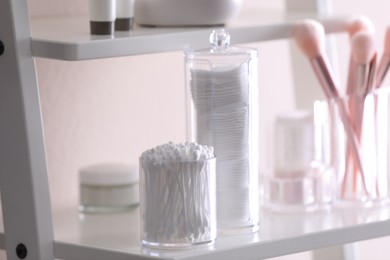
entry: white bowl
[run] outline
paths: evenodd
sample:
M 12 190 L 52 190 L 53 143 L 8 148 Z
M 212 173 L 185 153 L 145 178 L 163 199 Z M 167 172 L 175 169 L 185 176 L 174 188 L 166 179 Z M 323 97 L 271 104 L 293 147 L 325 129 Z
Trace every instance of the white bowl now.
M 134 17 L 135 22 L 141 25 L 156 26 L 193 26 L 216 25 L 221 25 L 236 17 L 240 10 L 243 0 L 135 0 Z

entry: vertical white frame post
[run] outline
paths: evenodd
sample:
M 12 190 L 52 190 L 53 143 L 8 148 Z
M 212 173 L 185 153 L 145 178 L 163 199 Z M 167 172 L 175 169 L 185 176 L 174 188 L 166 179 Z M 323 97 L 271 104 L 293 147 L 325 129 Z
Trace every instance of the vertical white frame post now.
M 291 44 L 291 60 L 295 92 L 295 103 L 297 108 L 302 109 L 312 109 L 313 103 L 316 99 L 324 98 L 321 87 L 318 82 L 306 57 L 303 56 L 294 44 Z M 332 0 L 285 0 L 286 6 L 286 12 L 293 12 L 310 13 L 320 15 L 330 15 L 332 11 Z M 356 244 L 351 243 L 351 244 L 340 245 L 332 247 L 320 249 L 312 251 L 312 260 L 326 260 L 330 259 L 335 260 L 357 260 L 357 252 Z M 326 43 L 326 53 L 333 67 L 336 78 L 338 75 L 337 51 L 335 39 L 333 36 L 327 36 Z
M 8 260 L 20 259 L 43 260 L 54 259 L 54 248 L 53 229 L 44 143 L 38 88 L 34 63 L 30 46 L 31 36 L 28 13 L 27 0 L 0 0 L 0 40 L 4 48 L 3 52 L 0 56 L 0 185 L 4 223 L 5 241 Z

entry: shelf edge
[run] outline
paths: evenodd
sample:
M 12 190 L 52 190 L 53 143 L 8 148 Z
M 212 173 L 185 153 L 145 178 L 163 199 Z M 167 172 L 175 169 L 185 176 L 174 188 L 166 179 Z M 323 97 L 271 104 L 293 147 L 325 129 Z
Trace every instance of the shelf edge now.
M 209 46 L 207 39 L 212 28 L 200 28 L 187 31 L 173 32 L 161 34 L 118 38 L 112 39 L 105 39 L 80 43 L 74 42 L 66 42 L 37 39 L 31 38 L 31 47 L 33 56 L 37 57 L 62 60 L 71 61 L 97 59 L 118 57 L 162 52 L 177 51 L 188 49 L 204 48 Z M 275 40 L 291 38 L 291 32 L 294 22 L 287 22 L 279 24 L 247 26 L 242 28 L 232 27 L 225 27 L 229 30 L 232 40 L 232 44 L 237 44 Z M 323 24 L 327 33 L 338 33 L 346 30 L 347 22 L 347 18 L 320 18 L 316 19 Z
M 55 257 L 59 259 L 76 260 L 82 259 L 87 260 L 108 260 L 106 259 L 115 260 L 139 260 L 162 259 L 145 255 L 139 255 L 127 253 L 119 251 L 101 248 L 89 246 L 76 245 L 62 242 L 55 242 L 54 247 Z
M 323 248 L 370 239 L 386 236 L 390 235 L 390 220 L 379 222 L 364 224 L 342 228 L 327 230 L 319 232 L 311 233 L 296 237 L 281 239 L 276 242 L 272 241 L 262 242 L 261 245 L 257 244 L 253 244 L 238 248 L 229 249 L 222 251 L 213 251 L 203 255 L 199 255 L 185 258 L 187 260 L 203 260 L 224 259 L 228 260 L 241 259 L 243 255 L 247 255 L 256 256 L 256 259 L 266 259 L 286 255 Z

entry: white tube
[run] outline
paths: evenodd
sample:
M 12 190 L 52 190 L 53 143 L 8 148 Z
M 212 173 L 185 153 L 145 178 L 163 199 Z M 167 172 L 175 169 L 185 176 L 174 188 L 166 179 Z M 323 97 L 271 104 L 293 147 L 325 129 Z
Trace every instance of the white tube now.
M 108 35 L 112 34 L 114 30 L 114 23 L 116 16 L 116 0 L 89 0 L 89 10 L 91 30 L 91 34 L 95 34 Z
M 89 0 L 89 6 L 90 20 L 93 21 L 114 21 L 115 19 L 116 13 L 115 15 L 116 9 L 116 1 L 114 0 Z
M 117 0 L 116 7 L 116 18 L 132 18 L 134 14 L 134 10 L 133 6 L 134 4 L 134 0 Z
M 132 29 L 133 27 L 133 21 L 134 7 L 133 9 L 134 4 L 134 0 L 117 0 L 116 7 L 116 13 L 115 30 L 120 31 L 128 31 Z

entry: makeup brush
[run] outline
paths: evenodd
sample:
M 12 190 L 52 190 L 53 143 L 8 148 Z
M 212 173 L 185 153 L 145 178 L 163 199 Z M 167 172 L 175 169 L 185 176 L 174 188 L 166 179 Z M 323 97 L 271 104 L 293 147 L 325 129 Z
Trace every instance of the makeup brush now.
M 352 61 L 351 65 L 355 73 L 352 75 L 354 83 L 351 90 L 351 95 L 365 96 L 372 87 L 372 82 L 374 77 L 373 74 L 375 70 L 376 53 L 374 36 L 372 33 L 365 31 L 360 31 L 355 34 L 351 39 L 351 45 Z
M 351 43 L 353 37 L 356 33 L 361 32 L 368 32 L 374 34 L 375 31 L 374 26 L 370 19 L 365 16 L 356 16 L 351 18 L 348 22 L 347 29 L 347 31 L 349 35 L 350 43 Z M 353 82 L 355 73 L 354 68 L 355 70 L 355 66 L 352 65 L 353 61 L 352 55 L 351 55 L 349 63 L 349 70 L 348 75 L 347 86 L 346 91 L 347 95 L 352 95 L 353 89 L 354 84 L 355 86 L 355 82 Z
M 367 94 L 373 87 L 373 82 L 375 78 L 376 60 L 375 38 L 372 32 L 365 31 L 361 31 L 355 33 L 351 38 L 351 54 L 350 72 L 352 72 L 349 76 L 352 81 L 350 86 L 349 95 L 349 108 L 351 116 L 351 121 L 353 122 L 356 135 L 360 144 L 364 107 L 364 101 Z M 353 190 L 356 192 L 358 184 L 358 176 L 356 172 L 357 168 L 352 168 L 353 175 L 352 176 Z M 352 160 L 354 159 L 350 157 L 351 149 L 347 148 L 346 157 L 347 162 L 346 165 L 347 170 L 351 166 L 356 167 Z
M 304 54 L 308 57 L 311 64 L 316 75 L 325 94 L 328 99 L 334 99 L 338 108 L 341 120 L 344 126 L 348 144 L 350 146 L 352 154 L 364 180 L 363 168 L 361 162 L 358 141 L 349 117 L 348 109 L 344 102 L 340 99 L 338 89 L 335 84 L 333 75 L 328 61 L 324 52 L 325 33 L 322 25 L 313 20 L 304 20 L 296 25 L 293 31 L 293 36 L 297 45 Z
M 369 91 L 373 88 L 375 76 L 376 64 L 376 53 L 374 36 L 371 32 L 361 31 L 355 34 L 351 39 L 351 58 L 350 68 L 353 73 L 349 75 L 352 80 L 349 92 L 349 108 L 352 122 L 353 122 L 356 134 L 359 141 L 360 142 L 361 131 L 365 97 Z
M 384 48 L 384 52 L 379 63 L 379 64 L 376 76 L 376 83 L 375 87 L 377 88 L 381 86 L 388 70 L 390 66 L 390 26 L 389 26 L 386 31 L 385 37 Z
M 324 54 L 324 48 L 325 34 L 322 25 L 315 21 L 307 19 L 296 25 L 293 31 L 293 36 L 297 45 L 302 52 L 308 57 L 310 62 L 322 88 L 325 94 L 328 99 L 339 97 L 339 94 L 336 86 L 335 86 L 333 73 L 330 68 L 329 62 Z
M 376 54 L 374 38 L 373 34 L 365 31 L 360 31 L 351 37 L 351 55 L 350 72 L 349 77 L 351 80 L 348 93 L 349 98 L 348 102 L 351 119 L 353 123 L 357 137 L 360 143 L 361 123 L 363 112 L 364 99 L 369 90 L 372 88 L 376 63 Z
M 354 111 L 356 105 L 360 105 L 356 102 L 364 103 L 364 98 L 368 92 L 372 89 L 373 83 L 375 77 L 376 59 L 376 55 L 375 42 L 374 35 L 370 32 L 364 31 L 360 31 L 355 34 L 351 39 L 351 58 L 350 68 L 352 72 L 349 76 L 352 80 L 353 84 L 349 85 L 351 87 L 348 94 L 350 97 L 349 101 L 350 107 L 351 116 L 354 117 L 356 111 Z

